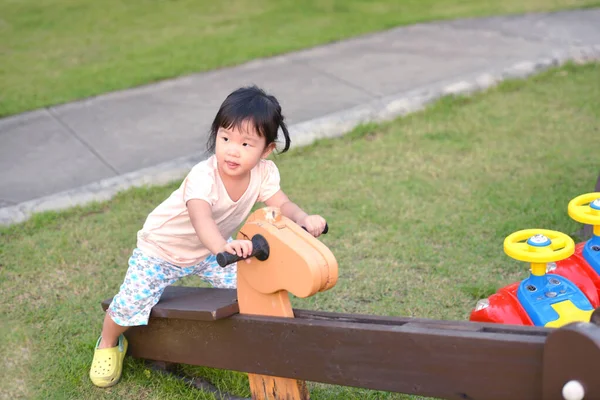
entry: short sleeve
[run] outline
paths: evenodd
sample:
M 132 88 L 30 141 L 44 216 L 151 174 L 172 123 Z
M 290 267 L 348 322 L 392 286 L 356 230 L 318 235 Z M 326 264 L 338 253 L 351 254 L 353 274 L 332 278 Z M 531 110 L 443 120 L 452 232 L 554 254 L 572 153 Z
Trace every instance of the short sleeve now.
M 193 168 L 185 179 L 183 187 L 183 198 L 185 205 L 189 200 L 196 199 L 206 200 L 211 206 L 215 204 L 218 198 L 216 186 L 215 172 L 213 168 L 211 168 L 209 163 L 203 163 L 197 165 Z
M 261 185 L 259 193 L 258 202 L 264 202 L 277 193 L 280 189 L 280 176 L 279 171 L 277 167 L 273 161 L 269 160 L 262 160 L 261 171 L 262 175 L 261 180 Z

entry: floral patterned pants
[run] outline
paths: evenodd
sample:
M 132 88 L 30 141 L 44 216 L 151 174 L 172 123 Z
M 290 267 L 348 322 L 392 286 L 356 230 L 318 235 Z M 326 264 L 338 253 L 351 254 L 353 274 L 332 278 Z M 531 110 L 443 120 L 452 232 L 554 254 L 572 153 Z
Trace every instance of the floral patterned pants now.
M 232 264 L 224 268 L 220 267 L 216 261 L 216 256 L 211 255 L 199 264 L 189 267 L 179 267 L 162 259 L 144 254 L 140 249 L 136 248 L 129 260 L 129 267 L 124 280 L 117 295 L 113 299 L 108 310 L 110 316 L 116 324 L 123 326 L 130 326 L 147 325 L 151 310 L 158 302 L 165 288 L 183 277 L 193 274 L 198 275 L 201 279 L 218 288 L 236 288 L 237 280 L 237 264 Z

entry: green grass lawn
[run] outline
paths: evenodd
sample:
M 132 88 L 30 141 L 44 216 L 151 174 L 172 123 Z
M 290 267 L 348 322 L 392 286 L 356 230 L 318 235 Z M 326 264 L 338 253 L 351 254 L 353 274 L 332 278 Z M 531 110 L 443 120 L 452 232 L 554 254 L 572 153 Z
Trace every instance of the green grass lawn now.
M 600 5 L 599 0 L 516 0 L 494 1 L 466 0 L 310 0 L 306 1 L 274 0 L 240 1 L 184 0 L 172 1 L 148 0 L 126 1 L 122 0 L 90 1 L 58 0 L 35 1 L 31 0 L 2 0 L 0 7 L 0 116 L 4 116 L 181 75 L 237 64 L 256 58 L 269 56 L 405 24 L 431 20 L 596 6 Z
M 593 190 L 599 170 L 600 128 L 600 63 L 552 70 L 526 81 L 507 82 L 490 92 L 467 98 L 445 98 L 426 111 L 382 125 L 365 126 L 340 139 L 328 140 L 275 157 L 281 172 L 283 189 L 307 210 L 327 216 L 331 232 L 321 238 L 339 259 L 339 281 L 333 289 L 309 299 L 293 299 L 294 307 L 327 311 L 466 320 L 476 300 L 527 275 L 527 265 L 508 258 L 502 251 L 503 238 L 517 230 L 539 227 L 574 235 L 582 227 L 567 216 L 567 203 L 574 197 Z M 25 223 L 0 229 L 0 343 L 2 382 L 0 392 L 13 399 L 19 395 L 42 399 L 94 399 L 117 398 L 154 399 L 211 399 L 213 395 L 205 395 L 181 382 L 146 369 L 141 362 L 127 358 L 122 383 L 105 391 L 93 387 L 87 377 L 93 349 L 102 323 L 101 301 L 114 295 L 122 281 L 137 232 L 149 212 L 178 186 L 177 182 L 167 186 L 130 190 L 107 202 L 60 213 L 41 213 Z M 312 399 L 400 399 L 402 395 L 310 383 Z M 242 396 L 250 396 L 244 374 L 188 366 L 183 369 L 189 374 L 204 376 L 224 390 Z M 197 280 L 185 279 L 181 284 L 196 285 Z

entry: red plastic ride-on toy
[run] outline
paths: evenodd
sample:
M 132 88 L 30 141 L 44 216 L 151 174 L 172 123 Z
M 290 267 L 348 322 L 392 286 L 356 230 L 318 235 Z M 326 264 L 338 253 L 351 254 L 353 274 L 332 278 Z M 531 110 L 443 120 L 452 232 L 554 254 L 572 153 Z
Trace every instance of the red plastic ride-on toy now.
M 470 321 L 553 327 L 559 327 L 571 322 L 580 321 L 589 321 L 592 313 L 600 304 L 600 191 L 579 196 L 569 202 L 568 211 L 570 217 L 579 222 L 592 225 L 593 229 L 592 237 L 587 241 L 576 245 L 570 237 L 559 232 L 539 229 L 523 230 L 509 235 L 504 242 L 504 249 L 507 255 L 518 260 L 531 263 L 530 276 L 522 281 L 513 283 L 501 289 L 486 299 L 479 300 L 470 315 Z

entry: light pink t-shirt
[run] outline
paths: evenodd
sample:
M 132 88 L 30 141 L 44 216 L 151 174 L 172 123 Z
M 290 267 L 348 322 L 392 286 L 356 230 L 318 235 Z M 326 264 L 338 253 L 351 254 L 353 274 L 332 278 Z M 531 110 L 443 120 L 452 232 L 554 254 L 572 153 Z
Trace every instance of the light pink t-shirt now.
M 231 200 L 218 173 L 215 155 L 195 165 L 177 190 L 150 213 L 137 236 L 137 246 L 147 254 L 155 256 L 182 267 L 192 266 L 199 263 L 212 253 L 200 242 L 191 222 L 186 204 L 190 199 L 203 199 L 212 206 L 213 216 L 220 232 L 225 239 L 229 238 L 247 217 L 257 202 L 264 202 L 280 190 L 280 175 L 276 166 L 271 160 L 261 160 L 257 166 L 251 170 L 251 177 L 247 190 L 237 202 Z

